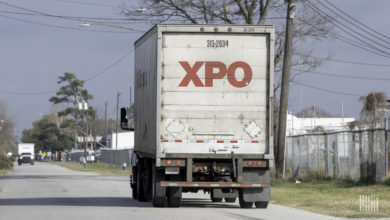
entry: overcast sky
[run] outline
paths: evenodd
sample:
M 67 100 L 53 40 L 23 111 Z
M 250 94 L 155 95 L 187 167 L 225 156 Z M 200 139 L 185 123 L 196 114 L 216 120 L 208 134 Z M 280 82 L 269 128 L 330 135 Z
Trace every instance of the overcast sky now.
M 81 22 L 45 16 L 36 16 L 5 13 L 12 12 L 32 13 L 0 4 L 0 99 L 8 104 L 9 112 L 16 119 L 19 138 L 23 129 L 32 128 L 32 122 L 50 112 L 51 104 L 48 100 L 58 89 L 57 78 L 65 72 L 72 72 L 77 74 L 78 78 L 85 80 L 89 79 L 84 86 L 96 98 L 90 103 L 102 114 L 104 110 L 104 103 L 108 101 L 108 113 L 110 118 L 115 118 L 116 93 L 121 91 L 120 106 L 129 106 L 129 89 L 133 81 L 133 43 L 142 34 L 123 29 L 100 26 L 80 27 Z M 378 78 L 383 80 L 374 80 L 350 78 L 345 78 L 307 73 L 295 79 L 306 86 L 291 84 L 290 91 L 290 110 L 296 112 L 303 108 L 313 105 L 319 106 L 332 114 L 340 115 L 342 98 L 344 102 L 344 115 L 354 117 L 358 117 L 361 106 L 358 96 L 365 95 L 373 91 L 382 91 L 389 95 L 389 74 L 390 66 L 372 66 L 333 62 L 328 62 L 316 70 L 319 72 L 361 77 Z M 82 0 L 78 1 L 56 0 L 0 0 L 0 1 L 29 9 L 57 15 L 92 17 L 125 18 L 119 15 L 118 7 L 109 7 L 120 5 L 124 0 Z M 385 35 L 390 37 L 389 15 L 390 1 L 386 0 L 366 1 L 346 0 L 341 1 L 331 0 L 338 7 L 359 21 Z M 349 45 L 335 39 L 334 40 L 318 42 L 314 44 L 303 42 L 303 46 L 313 48 L 318 56 L 326 56 L 331 53 L 333 59 L 348 61 L 390 65 L 389 58 L 373 54 Z M 120 24 L 129 27 L 147 30 L 151 25 Z M 324 91 L 319 89 L 331 90 L 333 93 Z M 97 32 L 93 30 L 104 31 L 108 32 Z M 339 34 L 343 33 L 336 29 Z

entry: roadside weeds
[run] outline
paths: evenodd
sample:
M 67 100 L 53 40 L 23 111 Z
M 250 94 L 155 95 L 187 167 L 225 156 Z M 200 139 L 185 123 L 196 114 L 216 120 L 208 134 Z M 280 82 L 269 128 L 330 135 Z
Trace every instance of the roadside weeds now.
M 276 180 L 272 180 L 271 189 L 271 203 L 302 209 L 314 212 L 337 217 L 363 218 L 386 217 L 390 217 L 390 185 L 385 185 L 386 181 L 382 184 L 366 182 L 354 182 L 339 180 L 317 180 L 313 182 L 304 182 L 300 184 L 296 184 L 295 182 L 281 182 Z M 361 195 L 367 195 L 372 197 L 370 198 L 378 198 L 378 211 L 362 211 L 361 208 L 362 204 Z
M 107 174 L 123 176 L 128 176 L 131 174 L 131 170 L 129 166 L 125 171 L 120 165 L 115 165 L 98 162 L 91 163 L 87 163 L 87 165 L 85 169 L 82 163 L 76 162 L 51 162 L 52 164 L 59 165 L 66 168 L 77 171 L 90 172 L 94 172 L 102 174 Z

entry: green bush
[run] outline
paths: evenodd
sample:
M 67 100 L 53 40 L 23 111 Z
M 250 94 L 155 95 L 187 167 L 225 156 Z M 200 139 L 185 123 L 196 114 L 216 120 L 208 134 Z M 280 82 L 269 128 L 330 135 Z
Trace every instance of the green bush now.
M 383 184 L 387 186 L 390 186 L 390 177 L 388 178 L 387 179 L 383 181 Z
M 11 160 L 4 155 L 2 154 L 0 154 L 0 170 L 3 169 L 11 169 L 13 166 L 13 164 Z

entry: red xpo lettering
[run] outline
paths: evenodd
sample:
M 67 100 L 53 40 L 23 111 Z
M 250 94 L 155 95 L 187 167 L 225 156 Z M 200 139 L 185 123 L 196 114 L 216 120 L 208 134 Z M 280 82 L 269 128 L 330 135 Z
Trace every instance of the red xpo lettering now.
M 192 80 L 195 86 L 198 87 L 202 87 L 204 86 L 202 82 L 196 73 L 200 69 L 203 64 L 203 62 L 196 62 L 192 68 L 188 63 L 188 62 L 183 61 L 179 61 L 180 64 L 184 69 L 187 73 L 179 85 L 179 87 L 187 87 L 190 81 Z
M 226 65 L 224 63 L 220 62 L 206 62 L 205 67 L 205 87 L 212 87 L 213 85 L 213 79 L 221 79 L 226 75 L 227 69 Z M 214 69 L 218 69 L 218 73 L 214 73 Z
M 250 66 L 246 63 L 241 61 L 239 61 L 232 63 L 229 67 L 227 72 L 227 76 L 228 80 L 232 86 L 240 88 L 248 85 L 252 79 L 252 70 Z M 244 77 L 241 81 L 237 81 L 236 76 L 235 78 L 235 73 L 238 68 L 242 68 L 244 72 Z
M 196 88 L 197 87 L 213 87 L 213 79 L 223 79 L 227 74 L 227 78 L 230 84 L 235 87 L 240 88 L 244 87 L 249 85 L 249 84 L 252 79 L 252 70 L 250 66 L 246 63 L 242 61 L 238 61 L 233 63 L 228 67 L 222 62 L 216 61 L 208 61 L 204 62 L 198 61 L 191 67 L 187 61 L 179 61 L 180 64 L 187 73 L 181 82 L 180 81 L 179 87 L 187 87 L 192 80 Z M 201 67 L 205 62 L 205 83 L 204 85 L 198 76 L 197 73 Z M 237 80 L 235 72 L 238 68 L 242 69 L 244 73 L 244 77 L 241 81 Z

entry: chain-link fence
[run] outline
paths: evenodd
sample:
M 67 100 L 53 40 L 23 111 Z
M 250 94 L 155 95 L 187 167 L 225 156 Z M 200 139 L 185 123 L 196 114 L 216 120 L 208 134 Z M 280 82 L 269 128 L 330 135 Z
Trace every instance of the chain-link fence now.
M 389 155 L 388 148 L 388 138 L 390 133 L 384 129 L 371 129 L 373 130 L 347 131 L 331 133 L 321 133 L 300 135 L 287 137 L 286 150 L 286 170 L 291 172 L 292 176 L 296 177 L 309 174 L 313 174 L 335 178 L 340 178 L 349 177 L 355 180 L 364 179 L 382 179 L 388 177 L 388 159 Z
M 119 165 L 123 165 L 123 163 L 125 163 L 129 166 L 131 163 L 131 158 L 132 150 L 130 149 L 123 149 L 119 150 L 111 149 L 101 149 L 101 154 L 100 161 L 106 163 Z

